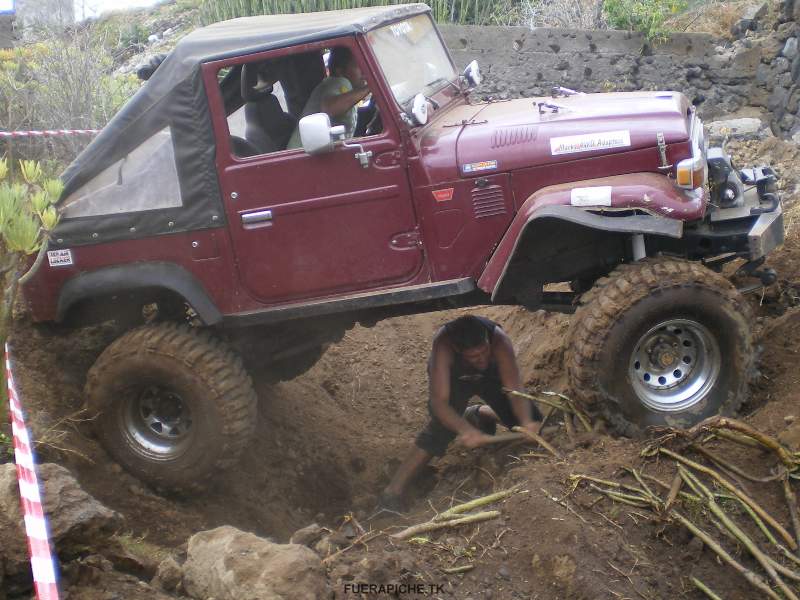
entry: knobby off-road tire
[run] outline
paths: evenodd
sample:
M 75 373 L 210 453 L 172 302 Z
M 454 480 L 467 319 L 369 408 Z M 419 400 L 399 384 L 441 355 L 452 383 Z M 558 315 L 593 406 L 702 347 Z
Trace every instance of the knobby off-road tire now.
M 618 433 L 631 437 L 640 436 L 650 426 L 688 427 L 711 415 L 736 413 L 746 396 L 749 380 L 754 370 L 750 308 L 728 279 L 696 263 L 672 258 L 654 258 L 620 266 L 609 276 L 601 279 L 583 296 L 572 325 L 568 349 L 567 368 L 573 393 L 591 409 L 602 414 Z
M 144 326 L 129 332 L 112 343 L 101 355 L 88 373 L 86 389 L 88 407 L 94 416 L 95 431 L 108 452 L 128 470 L 142 480 L 160 489 L 175 491 L 196 491 L 204 488 L 214 473 L 233 465 L 253 434 L 256 422 L 257 400 L 253 385 L 239 358 L 209 333 L 174 324 L 162 323 Z

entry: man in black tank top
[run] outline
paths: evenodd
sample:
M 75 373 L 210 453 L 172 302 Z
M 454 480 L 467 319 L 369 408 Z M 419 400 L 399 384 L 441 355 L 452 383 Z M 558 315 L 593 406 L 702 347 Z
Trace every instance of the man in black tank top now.
M 415 447 L 402 464 L 381 496 L 380 503 L 382 507 L 395 510 L 402 505 L 402 497 L 408 482 L 435 456 L 442 456 L 451 442 L 455 439 L 468 448 L 480 447 L 489 440 L 499 421 L 507 427 L 520 426 L 537 433 L 541 415 L 534 404 L 525 399 L 504 394 L 503 388 L 523 391 L 513 346 L 507 334 L 495 323 L 487 318 L 468 315 L 447 323 L 436 333 L 428 363 L 430 423 L 416 437 Z M 467 402 L 474 396 L 478 396 L 487 404 L 467 407 Z

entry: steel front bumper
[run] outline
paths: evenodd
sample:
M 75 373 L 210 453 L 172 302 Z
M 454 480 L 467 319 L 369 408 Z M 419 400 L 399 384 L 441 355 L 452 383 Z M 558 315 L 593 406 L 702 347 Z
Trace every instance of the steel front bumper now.
M 782 207 L 779 201 L 776 207 L 770 212 L 765 212 L 761 214 L 751 228 L 748 234 L 748 242 L 749 258 L 751 261 L 760 259 L 766 256 L 784 242 L 784 224 Z

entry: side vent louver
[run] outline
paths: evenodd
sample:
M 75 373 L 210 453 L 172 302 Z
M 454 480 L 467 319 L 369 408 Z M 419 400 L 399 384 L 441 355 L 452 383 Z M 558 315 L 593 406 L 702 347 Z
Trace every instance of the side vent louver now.
M 472 189 L 472 200 L 475 218 L 485 218 L 504 214 L 507 212 L 505 204 L 505 200 L 502 188 L 498 185 L 492 185 L 480 188 L 478 187 Z

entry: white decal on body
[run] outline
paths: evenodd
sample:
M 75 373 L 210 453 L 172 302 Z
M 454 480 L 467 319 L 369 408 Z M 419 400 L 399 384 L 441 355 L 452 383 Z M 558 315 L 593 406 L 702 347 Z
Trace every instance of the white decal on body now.
M 50 267 L 67 266 L 73 265 L 73 260 L 71 250 L 67 249 L 61 250 L 53 250 L 47 252 L 48 259 Z
M 620 130 L 614 131 L 558 137 L 551 138 L 550 142 L 551 146 L 551 155 L 556 155 L 594 151 L 631 146 L 629 130 Z
M 570 195 L 570 201 L 573 206 L 612 206 L 611 198 L 612 186 L 597 186 L 599 187 L 573 188 Z

